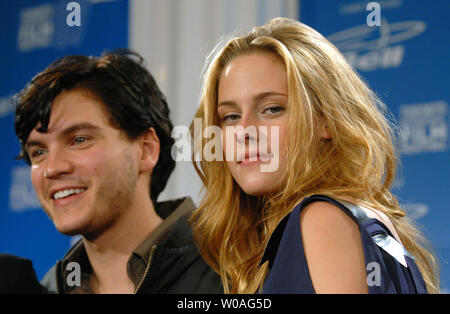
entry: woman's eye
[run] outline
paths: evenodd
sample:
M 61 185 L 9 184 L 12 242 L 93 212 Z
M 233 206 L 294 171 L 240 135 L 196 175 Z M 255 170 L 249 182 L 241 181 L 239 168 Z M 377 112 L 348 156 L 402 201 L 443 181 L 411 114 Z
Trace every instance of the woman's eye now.
M 266 108 L 264 111 L 264 113 L 275 114 L 281 112 L 285 110 L 285 108 L 280 106 L 274 106 L 272 107 Z
M 226 115 L 222 118 L 222 122 L 226 123 L 227 122 L 232 122 L 240 118 L 240 116 L 236 114 L 228 114 L 230 115 Z

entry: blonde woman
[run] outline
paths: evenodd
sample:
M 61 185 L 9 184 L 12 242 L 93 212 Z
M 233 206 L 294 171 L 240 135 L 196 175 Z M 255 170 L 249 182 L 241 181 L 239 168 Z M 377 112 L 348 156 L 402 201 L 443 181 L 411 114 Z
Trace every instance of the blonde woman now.
M 220 274 L 226 293 L 252 293 L 260 291 L 270 293 L 412 293 L 439 292 L 438 277 L 435 258 L 426 248 L 426 240 L 407 217 L 389 190 L 395 176 L 396 158 L 392 142 L 393 134 L 384 106 L 351 68 L 335 47 L 316 31 L 298 21 L 282 18 L 276 18 L 244 35 L 233 38 L 218 46 L 211 55 L 206 69 L 199 108 L 196 117 L 202 121 L 201 135 L 212 134 L 208 128 L 220 127 L 223 146 L 214 149 L 223 149 L 223 158 L 204 158 L 195 165 L 205 187 L 204 198 L 191 220 L 199 247 L 205 259 Z M 200 149 L 213 151 L 207 138 L 199 136 L 191 127 Z

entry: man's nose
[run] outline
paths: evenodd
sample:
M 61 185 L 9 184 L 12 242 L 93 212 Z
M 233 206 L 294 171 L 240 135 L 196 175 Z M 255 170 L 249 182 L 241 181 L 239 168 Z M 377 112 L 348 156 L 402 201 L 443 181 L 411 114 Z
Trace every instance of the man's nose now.
M 53 152 L 49 152 L 47 156 L 46 162 L 46 166 L 43 173 L 44 177 L 48 179 L 52 179 L 60 177 L 65 175 L 71 173 L 73 168 L 72 164 L 68 158 L 67 154 L 62 150 L 54 150 Z

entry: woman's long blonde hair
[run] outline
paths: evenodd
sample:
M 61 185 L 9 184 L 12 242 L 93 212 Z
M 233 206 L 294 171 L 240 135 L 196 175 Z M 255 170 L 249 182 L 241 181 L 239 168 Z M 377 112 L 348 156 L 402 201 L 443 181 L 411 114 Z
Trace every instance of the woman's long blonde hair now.
M 315 194 L 322 194 L 337 198 L 353 198 L 363 205 L 378 209 L 387 215 L 393 223 L 406 249 L 413 254 L 425 280 L 429 292 L 439 292 L 437 263 L 433 255 L 425 247 L 429 245 L 416 226 L 408 219 L 389 189 L 394 179 L 397 161 L 393 145 L 393 129 L 386 117 L 387 111 L 384 105 L 353 70 L 334 46 L 315 30 L 297 21 L 284 18 L 276 18 L 244 35 L 232 38 L 217 46 L 211 54 L 205 70 L 200 102 L 196 117 L 202 119 L 201 134 L 195 134 L 193 124 L 190 130 L 198 141 L 194 143 L 202 149 L 206 143 L 201 136 L 206 126 L 220 126 L 217 110 L 217 91 L 219 78 L 225 66 L 234 58 L 240 55 L 259 51 L 274 53 L 284 62 L 288 83 L 289 138 L 287 144 L 287 170 L 284 175 L 283 188 L 278 194 L 270 197 L 252 197 L 243 192 L 234 180 L 225 161 L 200 161 L 194 165 L 204 185 L 204 198 L 191 219 L 197 244 L 206 261 L 221 275 L 225 293 L 254 293 L 260 288 L 267 271 L 265 267 L 258 266 L 270 234 L 282 218 L 290 212 L 303 198 Z M 333 139 L 328 141 L 321 139 L 318 129 L 319 122 L 326 124 Z

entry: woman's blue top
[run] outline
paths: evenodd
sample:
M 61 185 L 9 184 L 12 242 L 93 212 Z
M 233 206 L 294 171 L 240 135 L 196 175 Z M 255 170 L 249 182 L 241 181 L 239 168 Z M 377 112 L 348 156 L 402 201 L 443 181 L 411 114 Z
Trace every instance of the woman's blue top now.
M 304 250 L 300 229 L 300 212 L 309 204 L 316 201 L 324 201 L 336 205 L 352 218 L 359 226 L 364 253 L 369 293 L 399 293 L 404 294 L 427 293 L 425 282 L 412 256 L 394 237 L 390 231 L 383 223 L 376 219 L 368 217 L 366 213 L 359 207 L 350 203 L 336 200 L 325 195 L 314 195 L 305 199 L 288 215 L 282 220 L 273 233 L 270 238 L 262 259 L 261 264 L 268 261 L 270 271 L 264 283 L 262 293 L 275 294 L 303 293 L 310 294 L 315 292 L 310 276 Z

